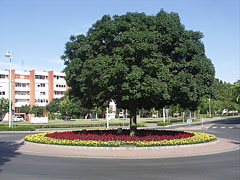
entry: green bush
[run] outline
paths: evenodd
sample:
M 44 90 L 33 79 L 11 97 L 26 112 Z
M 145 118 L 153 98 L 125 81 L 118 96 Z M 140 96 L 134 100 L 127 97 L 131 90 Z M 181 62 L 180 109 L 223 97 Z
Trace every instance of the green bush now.
M 58 114 L 56 115 L 56 119 L 62 119 L 62 115 Z
M 72 119 L 77 119 L 77 115 L 72 115 Z
M 0 126 L 0 131 L 34 131 L 37 129 L 35 127 L 27 125 L 27 126 L 22 125 L 18 126 L 14 126 L 13 128 L 10 128 L 7 126 L 2 125 L 4 126 Z
M 54 112 L 53 114 L 52 112 L 48 114 L 48 120 L 55 120 L 55 117 Z
M 156 124 L 158 125 L 156 126 L 165 126 L 172 125 L 172 123 L 168 122 L 160 122 Z
M 138 126 L 136 127 L 145 127 L 145 125 L 141 123 L 136 125 Z
M 108 125 L 105 123 L 101 123 L 97 124 L 39 124 L 33 125 L 36 129 L 51 128 L 80 128 L 95 127 L 105 127 Z M 122 126 L 122 123 L 110 123 L 109 126 Z M 126 123 L 123 125 L 128 126 L 129 126 L 129 123 Z

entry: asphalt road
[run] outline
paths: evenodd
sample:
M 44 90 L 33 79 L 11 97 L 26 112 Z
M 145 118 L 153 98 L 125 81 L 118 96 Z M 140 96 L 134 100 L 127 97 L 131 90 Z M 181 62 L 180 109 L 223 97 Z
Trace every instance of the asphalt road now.
M 17 153 L 16 151 L 21 144 L 15 144 L 14 141 L 22 138 L 27 134 L 19 133 L 0 133 L 0 180 L 66 180 L 71 179 L 78 180 L 108 180 L 117 179 L 121 180 L 130 179 L 144 180 L 142 179 L 155 180 L 240 180 L 240 151 L 235 151 L 217 154 L 191 157 L 172 158 L 160 159 L 138 160 L 95 159 L 72 158 L 58 157 L 37 156 L 21 154 Z M 204 131 L 206 132 L 214 134 L 219 137 L 233 139 L 239 144 L 240 140 L 240 118 L 235 118 L 212 122 L 208 124 L 208 128 Z

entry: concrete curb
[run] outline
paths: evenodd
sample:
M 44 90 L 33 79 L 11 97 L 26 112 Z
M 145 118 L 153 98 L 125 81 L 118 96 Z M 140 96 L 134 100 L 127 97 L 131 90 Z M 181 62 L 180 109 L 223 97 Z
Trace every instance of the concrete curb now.
M 109 159 L 153 159 L 170 158 L 183 157 L 198 156 L 214 154 L 233 151 L 240 149 L 239 143 L 234 142 L 229 139 L 218 138 L 217 140 L 212 142 L 199 144 L 189 145 L 174 146 L 156 147 L 105 147 L 107 148 L 101 147 L 93 147 L 56 145 L 40 144 L 28 142 L 24 142 L 22 146 L 18 150 L 19 153 L 30 155 L 46 156 L 76 158 L 86 158 Z M 15 143 L 22 143 L 22 141 L 19 141 Z

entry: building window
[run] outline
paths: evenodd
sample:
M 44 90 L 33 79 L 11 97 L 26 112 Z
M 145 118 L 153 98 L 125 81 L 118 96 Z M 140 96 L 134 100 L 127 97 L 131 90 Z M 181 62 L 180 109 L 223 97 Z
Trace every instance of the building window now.
M 36 75 L 35 74 L 35 79 L 40 79 L 45 80 L 46 78 L 46 76 Z
M 15 87 L 28 87 L 29 85 L 30 84 L 20 83 L 15 83 Z
M 67 87 L 65 86 L 67 85 L 56 84 L 56 87 L 63 88 Z
M 0 91 L 0 95 L 5 95 L 5 91 Z
M 40 92 L 40 95 L 46 95 L 46 92 Z
M 35 103 L 48 103 L 48 100 L 46 99 L 35 99 Z
M 4 75 L 0 74 L 0 79 L 5 79 L 6 77 L 6 75 Z
M 41 83 L 36 86 L 40 87 L 45 87 L 45 84 L 43 83 Z
M 54 95 L 64 95 L 65 92 L 63 91 L 54 91 Z

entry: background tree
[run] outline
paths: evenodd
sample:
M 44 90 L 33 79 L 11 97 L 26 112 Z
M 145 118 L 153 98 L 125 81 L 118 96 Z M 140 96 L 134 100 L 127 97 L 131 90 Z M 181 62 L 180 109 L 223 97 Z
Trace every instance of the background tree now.
M 211 97 L 210 106 L 211 104 L 211 109 L 212 113 L 220 113 L 225 109 L 229 110 L 230 111 L 234 110 L 235 111 L 240 111 L 240 104 L 239 100 L 240 88 L 239 81 L 235 82 L 237 83 L 232 84 L 224 82 L 218 79 L 215 79 L 213 85 L 214 92 Z M 209 96 L 204 96 L 201 101 L 201 103 L 198 108 L 199 110 L 200 108 L 201 113 L 205 113 L 209 111 L 209 102 L 208 100 Z
M 43 116 L 44 108 L 45 107 L 36 106 L 38 105 L 33 105 L 31 108 L 30 112 L 31 114 L 35 114 L 36 118 L 38 116 Z
M 234 101 L 240 105 L 240 80 L 237 81 L 237 83 L 236 81 L 232 87 L 233 97 L 233 101 Z
M 162 10 L 155 16 L 148 16 L 143 13 L 130 13 L 120 16 L 116 15 L 112 18 L 106 15 L 96 22 L 89 30 L 86 36 L 83 35 L 71 36 L 70 41 L 66 43 L 66 48 L 65 53 L 62 57 L 66 66 L 65 70 L 67 83 L 72 88 L 70 94 L 80 98 L 84 107 L 93 108 L 95 103 L 98 107 L 114 98 L 119 108 L 130 109 L 130 127 L 131 135 L 135 135 L 137 126 L 136 123 L 136 116 L 137 110 L 142 108 L 150 110 L 152 108 L 160 109 L 166 105 L 177 104 L 185 108 L 196 109 L 203 95 L 211 93 L 210 88 L 214 78 L 214 68 L 210 60 L 206 57 L 204 47 L 201 40 L 203 33 L 185 30 L 184 25 L 181 24 L 178 14 L 174 13 L 167 13 Z
M 63 97 L 59 99 L 54 99 L 46 106 L 46 110 L 51 113 L 56 113 L 60 112 L 60 104 L 63 99 Z
M 63 98 L 60 103 L 59 108 L 61 114 L 63 115 L 67 115 L 71 116 L 74 115 L 78 115 L 82 114 L 85 115 L 89 113 L 91 111 L 87 109 L 82 106 L 82 103 L 80 99 L 76 97 L 70 96 L 67 92 Z
M 21 113 L 29 114 L 31 110 L 31 106 L 29 105 L 25 105 L 21 107 L 20 110 Z
M 9 100 L 4 98 L 0 98 L 0 113 L 1 121 L 3 119 L 5 115 L 9 110 Z

